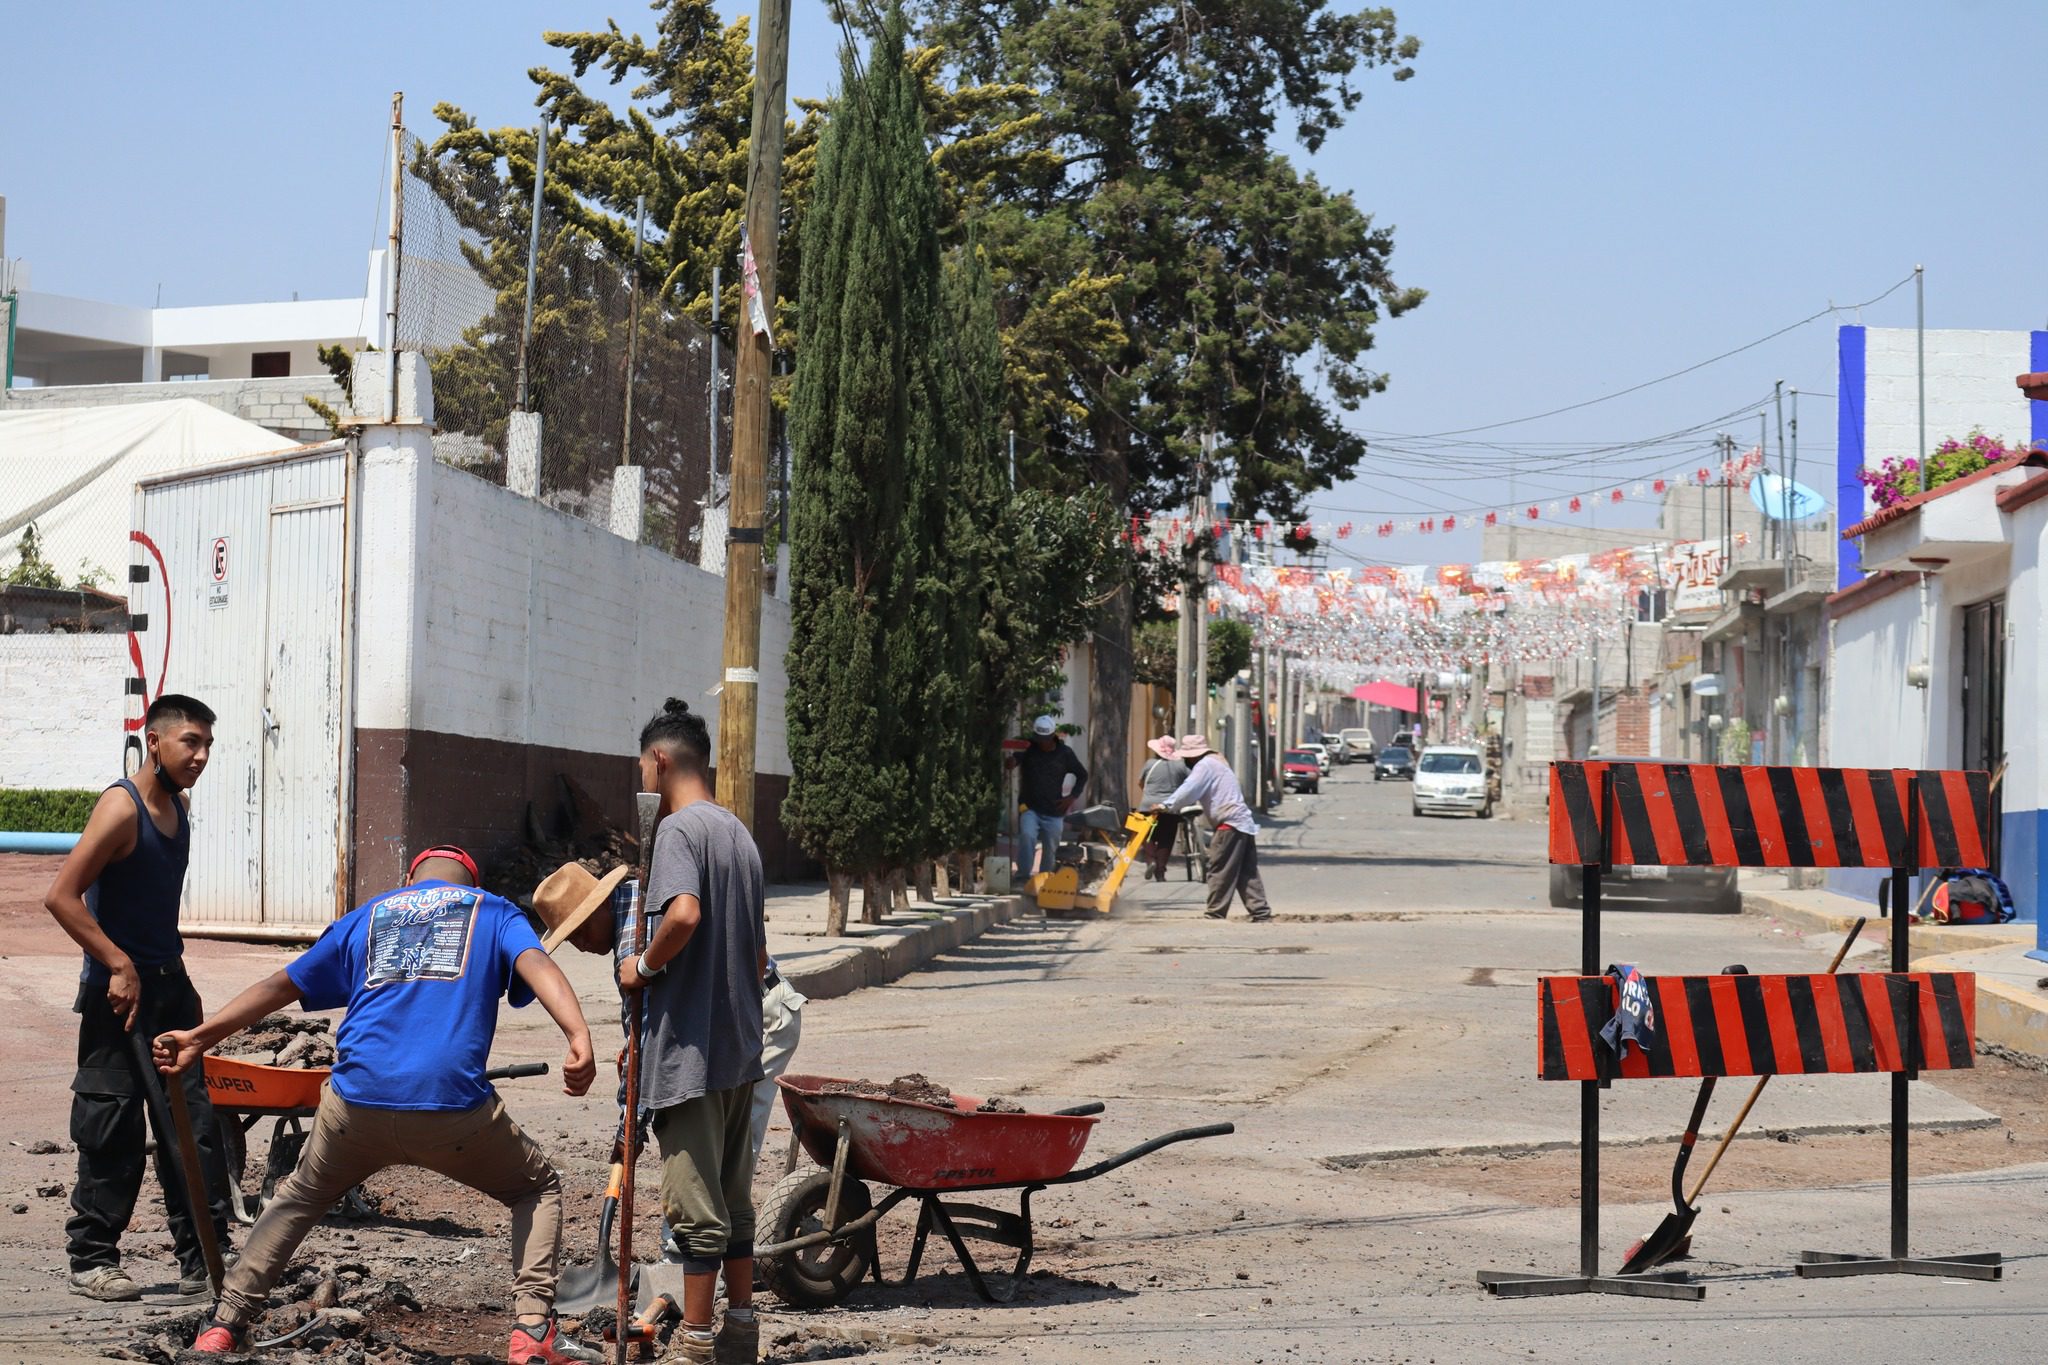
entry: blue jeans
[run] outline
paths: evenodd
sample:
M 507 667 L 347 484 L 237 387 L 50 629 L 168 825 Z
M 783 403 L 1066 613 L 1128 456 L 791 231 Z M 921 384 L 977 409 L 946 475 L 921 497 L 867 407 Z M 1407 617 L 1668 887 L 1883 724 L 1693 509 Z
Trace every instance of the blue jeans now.
M 1025 806 L 1021 815 L 1019 833 L 1018 861 L 1021 875 L 1028 876 L 1036 872 L 1050 872 L 1056 864 L 1056 853 L 1065 818 L 1060 815 L 1042 815 Z M 1042 859 L 1036 855 L 1042 850 Z

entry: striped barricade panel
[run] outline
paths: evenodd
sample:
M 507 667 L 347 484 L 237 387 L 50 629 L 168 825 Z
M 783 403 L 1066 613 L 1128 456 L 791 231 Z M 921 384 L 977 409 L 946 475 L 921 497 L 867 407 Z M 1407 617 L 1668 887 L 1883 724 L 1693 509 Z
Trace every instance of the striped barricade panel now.
M 1618 1064 L 1598 1035 L 1617 1009 L 1618 987 L 1608 976 L 1539 978 L 1539 1078 L 1546 1080 L 1890 1072 L 1971 1068 L 1974 1064 L 1975 981 L 1972 973 L 1869 973 L 1644 977 L 1655 1026 L 1648 1053 L 1632 1045 Z
M 1554 864 L 1752 867 L 1959 867 L 1986 865 L 1991 780 L 1985 772 L 1884 770 L 1591 761 L 1554 762 L 1551 768 L 1549 861 Z M 1920 847 L 1909 850 L 1910 798 L 1918 791 Z M 1602 778 L 1613 786 L 1603 811 Z M 1611 813 L 1612 826 L 1603 842 L 1603 822 Z

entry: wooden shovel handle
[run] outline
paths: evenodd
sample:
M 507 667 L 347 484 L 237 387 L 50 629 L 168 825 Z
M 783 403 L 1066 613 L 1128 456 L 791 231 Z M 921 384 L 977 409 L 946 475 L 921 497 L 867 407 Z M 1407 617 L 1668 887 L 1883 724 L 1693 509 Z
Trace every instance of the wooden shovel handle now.
M 1713 1171 L 1738 1133 L 1747 1117 L 1771 1078 L 1767 1075 L 1759 1078 L 1733 1121 L 1722 1137 L 1695 1182 L 1686 1202 L 1688 1206 L 1697 1201 Z M 1868 921 L 1859 917 L 1829 964 L 1827 974 L 1834 975 Z

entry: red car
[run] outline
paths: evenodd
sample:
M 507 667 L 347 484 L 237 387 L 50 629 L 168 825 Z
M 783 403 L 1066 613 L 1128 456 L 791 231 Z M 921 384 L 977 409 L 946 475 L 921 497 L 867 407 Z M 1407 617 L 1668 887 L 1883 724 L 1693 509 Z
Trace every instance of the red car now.
M 1283 756 L 1283 780 L 1287 788 L 1313 794 L 1319 792 L 1320 786 L 1321 767 L 1315 752 L 1307 749 L 1286 750 Z

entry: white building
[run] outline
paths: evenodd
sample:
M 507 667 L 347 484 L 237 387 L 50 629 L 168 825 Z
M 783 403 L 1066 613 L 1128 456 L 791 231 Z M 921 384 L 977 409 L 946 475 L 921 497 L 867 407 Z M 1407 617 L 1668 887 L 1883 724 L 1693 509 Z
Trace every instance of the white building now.
M 1826 762 L 1842 767 L 2005 770 L 1993 802 L 1995 859 L 2023 918 L 2039 919 L 2040 896 L 2048 889 L 2048 840 L 2042 836 L 2048 780 L 2041 705 L 2048 682 L 2041 645 L 2048 622 L 2048 590 L 2041 579 L 2048 554 L 2048 454 L 2031 452 L 1946 484 L 1890 509 L 1868 510 L 1856 470 L 1919 448 L 1914 333 L 1845 327 L 1843 331 L 1839 485 L 1844 507 L 1843 587 L 1828 601 L 1830 737 Z M 1931 331 L 1927 336 L 1927 445 L 1979 428 L 2012 441 L 2048 439 L 2048 376 L 2015 371 L 2048 356 L 2048 333 Z M 1835 872 L 1829 885 L 1870 899 L 1880 873 Z

